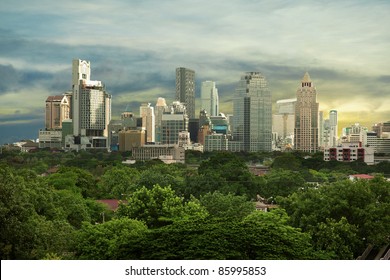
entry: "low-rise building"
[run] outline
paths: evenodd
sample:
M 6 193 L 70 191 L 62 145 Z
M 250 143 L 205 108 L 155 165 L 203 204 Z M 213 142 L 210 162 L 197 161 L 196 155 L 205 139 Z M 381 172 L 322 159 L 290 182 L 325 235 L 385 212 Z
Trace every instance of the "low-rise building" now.
M 180 147 L 176 144 L 174 145 L 163 144 L 159 145 L 145 145 L 141 147 L 134 147 L 132 150 L 132 158 L 136 160 L 140 160 L 142 161 L 155 159 L 159 159 L 167 163 L 185 163 L 185 151 L 184 147 Z
M 336 161 L 349 162 L 359 160 L 363 161 L 367 164 L 371 165 L 374 164 L 374 149 L 371 147 L 362 147 L 360 143 L 354 143 L 356 144 L 348 143 L 344 143 L 341 145 L 336 147 L 324 148 L 324 161 L 330 161 L 334 160 Z

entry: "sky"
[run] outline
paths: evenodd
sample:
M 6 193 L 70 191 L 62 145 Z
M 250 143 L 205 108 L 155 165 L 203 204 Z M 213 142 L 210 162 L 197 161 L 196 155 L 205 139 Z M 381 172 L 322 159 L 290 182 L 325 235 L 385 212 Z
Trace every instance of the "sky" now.
M 71 67 L 73 59 L 77 58 L 91 61 L 91 79 L 104 81 L 108 92 L 112 95 L 112 119 L 118 119 L 121 112 L 128 108 L 138 115 L 140 102 L 150 102 L 154 107 L 158 97 L 164 97 L 169 104 L 175 97 L 175 68 L 186 67 L 196 71 L 196 105 L 200 105 L 200 86 L 202 81 L 211 80 L 216 82 L 219 94 L 221 112 L 232 113 L 232 97 L 241 75 L 248 71 L 262 72 L 268 81 L 274 104 L 277 100 L 294 98 L 304 73 L 308 71 L 317 90 L 317 100 L 326 118 L 330 109 L 338 110 L 340 128 L 356 123 L 372 128 L 373 124 L 390 120 L 390 0 L 325 0 L 312 1 L 260 0 L 164 0 L 109 0 L 60 1 L 44 0 L 0 0 L 0 144 L 9 143 L 28 138 L 37 139 L 39 129 L 44 128 L 45 99 L 51 95 L 58 95 L 71 89 Z

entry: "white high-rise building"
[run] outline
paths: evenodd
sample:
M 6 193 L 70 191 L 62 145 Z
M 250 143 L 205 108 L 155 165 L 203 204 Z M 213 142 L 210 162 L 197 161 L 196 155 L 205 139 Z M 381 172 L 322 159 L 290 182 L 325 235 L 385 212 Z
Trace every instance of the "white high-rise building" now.
M 338 117 L 337 110 L 331 110 L 329 113 L 329 117 L 330 135 L 330 146 L 333 147 L 337 146 L 338 142 Z
M 81 146 L 77 148 L 107 148 L 108 126 L 111 119 L 111 95 L 107 94 L 104 84 L 100 81 L 94 81 L 90 80 L 91 72 L 90 62 L 88 61 L 78 59 L 74 59 L 72 67 L 72 116 L 74 141 L 72 144 Z
M 264 76 L 258 72 L 247 72 L 241 78 L 237 87 L 233 100 L 233 122 L 232 129 L 233 141 L 229 142 L 229 149 L 233 151 L 246 151 L 250 152 L 263 151 L 272 151 L 272 112 L 271 93 L 268 87 L 268 83 Z
M 218 90 L 216 87 L 216 83 L 212 81 L 204 81 L 206 82 L 202 82 L 201 91 L 201 110 L 203 109 L 207 111 L 209 115 L 210 116 L 218 116 L 219 112 L 219 103 Z
M 273 116 L 273 132 L 277 134 L 278 140 L 278 146 L 283 145 L 293 145 L 294 130 L 295 120 L 295 107 L 296 99 L 284 99 L 276 101 L 276 112 Z
M 155 118 L 154 109 L 151 105 L 151 103 L 143 103 L 140 107 L 140 116 L 142 119 L 142 127 L 145 128 L 146 132 L 146 139 L 148 143 L 154 143 L 155 141 Z
M 155 141 L 158 143 L 162 142 L 161 141 L 161 130 L 162 120 L 162 116 L 165 110 L 167 110 L 168 106 L 167 106 L 165 98 L 159 97 L 157 100 L 155 108 Z

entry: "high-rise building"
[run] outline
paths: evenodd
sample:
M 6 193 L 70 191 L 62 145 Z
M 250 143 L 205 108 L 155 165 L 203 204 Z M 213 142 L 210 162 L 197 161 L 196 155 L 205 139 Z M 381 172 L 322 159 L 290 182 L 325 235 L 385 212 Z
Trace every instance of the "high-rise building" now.
M 157 100 L 155 108 L 155 142 L 160 143 L 161 141 L 161 132 L 162 116 L 165 110 L 167 110 L 168 106 L 167 106 L 165 98 L 159 97 Z
M 322 148 L 324 148 L 324 132 L 325 132 L 324 128 L 325 124 L 324 115 L 323 111 L 319 111 L 319 146 Z
M 184 131 L 188 131 L 188 124 L 189 120 L 186 112 L 186 108 L 183 104 L 178 101 L 174 101 L 171 105 L 167 107 L 162 116 L 161 127 L 161 144 L 178 144 L 179 134 Z
M 301 86 L 297 90 L 297 99 L 295 113 L 294 145 L 295 149 L 300 151 L 307 152 L 317 152 L 319 147 L 318 135 L 319 131 L 318 127 L 319 107 L 319 103 L 317 103 L 317 93 L 316 89 L 313 84 L 308 73 L 306 72 L 301 82 Z
M 142 103 L 140 107 L 140 116 L 142 119 L 142 127 L 144 127 L 146 131 L 147 142 L 150 143 L 154 143 L 155 141 L 155 118 L 154 109 L 151 105 L 151 103 Z
M 291 145 L 293 144 L 294 129 L 295 119 L 295 107 L 296 99 L 285 99 L 276 101 L 276 112 L 273 116 L 273 132 L 277 134 L 277 143 L 276 143 L 278 147 L 282 148 L 282 146 Z
M 212 81 L 204 81 L 206 82 L 202 82 L 201 91 L 201 109 L 207 110 L 205 111 L 208 112 L 209 116 L 218 116 L 219 112 L 219 103 L 218 90 L 216 87 L 216 83 Z
M 272 112 L 271 93 L 268 87 L 267 81 L 261 73 L 257 72 L 247 72 L 241 78 L 237 87 L 233 100 L 233 118 L 232 131 L 233 141 L 229 142 L 229 149 L 236 151 L 238 150 L 251 152 L 262 151 L 272 151 Z
M 332 147 L 330 143 L 331 143 L 330 137 L 331 133 L 330 132 L 331 130 L 330 121 L 329 119 L 325 119 L 323 122 L 323 126 L 322 141 L 323 147 L 326 148 Z
M 330 146 L 333 147 L 337 146 L 338 142 L 338 117 L 337 110 L 331 110 L 329 113 L 330 134 Z
M 64 94 L 64 95 L 49 96 L 46 100 L 46 105 L 45 116 L 46 114 L 45 123 L 45 130 L 58 130 L 62 129 L 62 121 L 70 118 L 70 99 L 68 95 Z
M 74 59 L 72 67 L 72 89 L 73 93 L 72 98 L 72 102 L 73 137 L 73 145 L 80 146 L 76 148 L 107 148 L 108 126 L 111 119 L 111 96 L 106 92 L 104 84 L 100 81 L 90 81 L 91 69 L 89 61 Z
M 176 100 L 182 102 L 186 106 L 187 114 L 190 119 L 195 119 L 195 71 L 187 68 L 180 67 L 176 69 Z

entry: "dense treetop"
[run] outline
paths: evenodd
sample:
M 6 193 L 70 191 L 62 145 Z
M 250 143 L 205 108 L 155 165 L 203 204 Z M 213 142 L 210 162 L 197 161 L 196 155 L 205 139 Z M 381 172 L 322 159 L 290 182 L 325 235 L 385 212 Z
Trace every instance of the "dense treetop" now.
M 370 243 L 376 250 L 390 243 L 390 182 L 385 179 L 384 175 L 390 174 L 390 162 L 384 162 L 370 167 L 362 162 L 343 163 L 323 161 L 319 153 L 310 156 L 298 153 L 235 153 L 221 152 L 209 153 L 187 152 L 187 163 L 167 165 L 158 160 L 137 163 L 129 166 L 121 163 L 130 155 L 115 152 L 109 153 L 97 151 L 75 153 L 44 150 L 33 153 L 3 152 L 0 156 L 0 259 L 356 259 Z M 257 211 L 255 206 L 259 196 L 278 207 L 270 212 Z M 348 175 L 357 173 L 377 174 L 372 181 L 350 181 Z M 97 200 L 115 199 L 120 201 L 119 207 L 114 213 Z M 257 166 L 261 165 L 269 171 L 264 176 L 256 176 L 249 169 L 248 165 Z

